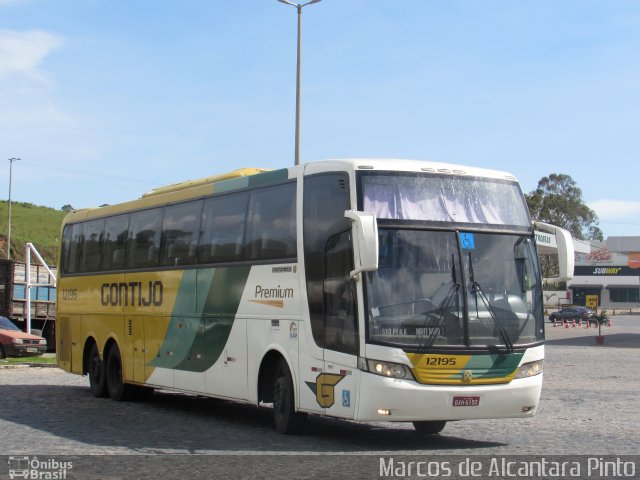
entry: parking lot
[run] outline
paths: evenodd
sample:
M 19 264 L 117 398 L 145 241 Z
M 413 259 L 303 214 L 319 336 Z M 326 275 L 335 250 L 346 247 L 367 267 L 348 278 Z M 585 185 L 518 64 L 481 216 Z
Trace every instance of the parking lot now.
M 436 456 L 445 455 L 637 455 L 640 450 L 640 433 L 637 395 L 640 379 L 640 315 L 621 315 L 613 317 L 612 327 L 601 327 L 605 345 L 595 346 L 596 328 L 569 328 L 546 326 L 547 343 L 542 398 L 538 415 L 532 419 L 502 420 L 479 420 L 449 423 L 441 434 L 428 438 L 417 436 L 410 424 L 363 424 L 320 417 L 312 417 L 303 436 L 282 436 L 273 431 L 269 410 L 212 399 L 159 391 L 150 402 L 117 403 L 107 399 L 96 399 L 91 395 L 86 378 L 65 373 L 55 368 L 0 368 L 0 452 L 5 455 L 74 456 L 78 465 L 88 461 L 83 455 L 146 455 L 174 459 L 173 467 L 183 461 L 192 467 L 215 468 L 231 477 L 238 474 L 238 463 L 249 469 L 252 464 L 268 477 L 282 468 L 282 458 L 295 456 L 309 460 L 293 462 L 291 467 L 307 478 L 322 459 L 331 458 L 333 467 L 343 465 L 343 473 L 355 476 L 362 472 L 362 462 L 384 455 Z M 103 472 L 94 478 L 130 478 L 126 473 L 113 474 L 128 462 L 115 462 L 106 476 Z M 162 473 L 168 465 L 156 462 L 149 472 Z M 184 457 L 166 457 L 174 454 L 195 455 L 190 464 Z M 88 473 L 95 467 L 95 458 L 86 465 Z M 359 457 L 358 462 L 344 458 Z M 6 473 L 0 465 L 0 476 Z

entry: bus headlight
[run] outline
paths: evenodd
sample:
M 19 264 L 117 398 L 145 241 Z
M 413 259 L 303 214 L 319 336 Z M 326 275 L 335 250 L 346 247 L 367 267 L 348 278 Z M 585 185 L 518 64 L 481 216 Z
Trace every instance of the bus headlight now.
M 391 378 L 404 379 L 414 379 L 409 369 L 406 365 L 390 362 L 381 361 L 369 359 L 366 359 L 366 362 L 361 359 L 360 364 L 360 369 L 374 374 Z
M 531 377 L 542 373 L 543 369 L 543 360 L 536 361 L 524 364 L 518 368 L 518 372 L 515 377 L 516 379 L 523 378 Z

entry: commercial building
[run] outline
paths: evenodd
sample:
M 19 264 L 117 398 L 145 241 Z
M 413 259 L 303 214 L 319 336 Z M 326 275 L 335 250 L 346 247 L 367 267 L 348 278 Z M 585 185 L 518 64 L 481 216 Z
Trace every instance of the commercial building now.
M 590 251 L 576 251 L 574 277 L 568 284 L 571 302 L 578 305 L 585 305 L 587 296 L 597 295 L 599 307 L 606 309 L 613 309 L 640 308 L 640 237 L 636 236 L 622 237 L 607 237 L 605 242 L 590 241 Z

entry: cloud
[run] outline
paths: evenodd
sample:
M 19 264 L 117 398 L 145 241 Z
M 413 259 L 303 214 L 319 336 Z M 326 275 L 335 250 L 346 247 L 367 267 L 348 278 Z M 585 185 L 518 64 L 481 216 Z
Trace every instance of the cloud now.
M 39 68 L 45 58 L 53 51 L 63 45 L 64 41 L 62 37 L 40 30 L 33 30 L 20 32 L 8 30 L 0 30 L 0 79 L 11 77 L 16 75 L 42 82 L 46 82 L 46 74 Z
M 634 223 L 640 223 L 640 201 L 631 201 L 604 199 L 591 202 L 588 203 L 589 208 L 595 211 L 602 221 L 611 221 L 630 220 Z
M 595 211 L 599 218 L 600 227 L 606 236 L 640 236 L 640 201 L 629 201 L 621 200 L 604 199 L 586 203 L 590 208 Z

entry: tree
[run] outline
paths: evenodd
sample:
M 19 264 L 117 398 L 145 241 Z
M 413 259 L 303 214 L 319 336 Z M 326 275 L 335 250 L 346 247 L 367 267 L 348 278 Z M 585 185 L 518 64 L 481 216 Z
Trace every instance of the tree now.
M 61 208 L 61 210 L 68 213 L 74 211 L 74 207 L 68 203 Z
M 568 230 L 574 238 L 585 240 L 603 240 L 603 234 L 598 225 L 599 221 L 598 216 L 582 201 L 582 192 L 570 175 L 553 173 L 539 181 L 536 189 L 525 196 L 532 218 L 536 220 L 552 224 Z
M 577 186 L 575 181 L 569 175 L 554 173 L 539 180 L 537 189 L 525 196 L 531 215 L 533 219 L 558 226 L 569 231 L 574 238 L 585 240 L 603 240 L 603 234 L 598 225 L 598 216 L 582 201 L 582 191 Z M 549 254 L 540 254 L 541 269 L 543 277 L 550 278 L 556 276 L 558 272 L 558 260 L 557 255 Z M 558 284 L 547 284 L 544 288 L 556 290 L 566 290 L 566 284 L 562 282 Z

